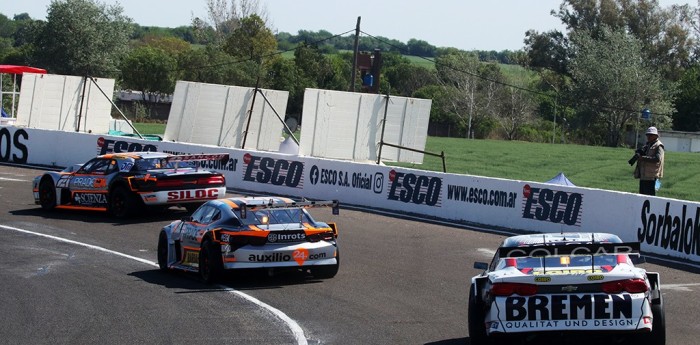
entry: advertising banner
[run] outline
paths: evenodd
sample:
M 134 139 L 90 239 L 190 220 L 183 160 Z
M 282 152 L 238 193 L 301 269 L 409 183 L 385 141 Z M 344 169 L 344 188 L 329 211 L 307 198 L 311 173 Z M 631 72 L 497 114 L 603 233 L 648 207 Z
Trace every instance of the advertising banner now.
M 0 126 L 0 162 L 64 167 L 83 162 L 99 154 L 133 151 L 160 151 L 176 154 L 229 153 L 229 161 L 202 161 L 201 167 L 224 172 L 228 189 L 312 199 L 336 199 L 342 203 L 470 225 L 529 233 L 566 232 L 604 232 L 616 234 L 624 241 L 639 241 L 643 252 L 652 253 L 696 266 L 700 263 L 700 203 L 628 193 L 552 184 L 425 171 L 381 165 L 185 143 L 150 141 L 125 137 L 24 128 L 12 126 Z

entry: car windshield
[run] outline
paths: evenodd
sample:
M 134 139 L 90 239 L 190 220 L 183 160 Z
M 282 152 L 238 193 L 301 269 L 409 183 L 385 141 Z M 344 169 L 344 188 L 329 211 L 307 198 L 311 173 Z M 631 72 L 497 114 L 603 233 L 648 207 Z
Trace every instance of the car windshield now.
M 576 255 L 574 256 L 559 256 L 537 257 L 501 258 L 496 269 L 502 269 L 508 267 L 514 267 L 527 274 L 536 274 L 546 270 L 547 273 L 559 271 L 565 271 L 571 268 L 599 271 L 609 271 L 622 262 L 632 265 L 632 263 L 627 255 Z
M 299 208 L 291 208 L 287 209 L 271 209 L 251 210 L 246 213 L 246 218 L 242 221 L 247 225 L 258 225 L 265 224 L 265 217 L 267 217 L 267 224 L 278 224 L 301 223 L 312 223 L 314 222 L 308 214 Z
M 193 162 L 170 162 L 164 158 L 144 158 L 136 161 L 136 163 L 134 167 L 134 171 L 144 171 L 156 169 L 165 169 L 184 168 L 188 168 L 193 167 Z

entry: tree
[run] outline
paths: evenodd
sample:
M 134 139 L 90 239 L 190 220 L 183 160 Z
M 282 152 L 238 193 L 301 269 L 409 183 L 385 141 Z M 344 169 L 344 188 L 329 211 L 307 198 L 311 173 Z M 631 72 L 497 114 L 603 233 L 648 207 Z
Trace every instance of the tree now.
M 187 42 L 179 38 L 170 36 L 158 36 L 149 34 L 149 35 L 144 36 L 139 45 L 140 46 L 147 46 L 160 49 L 167 53 L 171 54 L 172 56 L 176 56 L 176 55 L 191 49 L 191 45 Z
M 605 27 L 615 31 L 625 31 L 640 41 L 642 56 L 660 71 L 666 80 L 677 81 L 687 64 L 695 42 L 690 36 L 691 26 L 689 7 L 678 6 L 667 9 L 660 8 L 657 0 L 564 0 L 557 11 L 551 12 L 566 25 L 569 37 L 578 31 L 584 31 L 597 40 Z M 526 33 L 526 48 L 531 66 L 546 67 L 568 75 L 567 61 L 571 59 L 574 48 L 569 45 L 568 37 L 556 30 L 541 34 L 531 30 Z
M 286 59 L 275 59 L 272 63 L 268 72 L 269 87 L 278 90 L 285 90 L 289 92 L 289 96 L 287 105 L 286 113 L 300 121 L 302 112 L 304 91 L 307 87 L 315 87 L 315 82 L 306 77 L 301 76 L 299 68 L 296 65 L 294 60 Z M 280 113 L 280 108 L 276 110 Z
M 177 57 L 178 63 L 178 80 L 228 85 L 249 86 L 255 86 L 258 67 L 257 63 L 250 61 L 241 61 L 220 50 L 217 46 L 210 45 L 202 49 L 192 49 L 182 53 Z
M 265 7 L 261 7 L 258 0 L 231 0 L 230 4 L 228 0 L 206 0 L 207 10 L 209 20 L 198 18 L 193 19 L 193 26 L 200 36 L 210 36 L 212 43 L 216 45 L 223 45 L 226 41 L 227 37 L 240 27 L 242 19 L 255 15 L 267 24 L 267 11 Z
M 0 38 L 11 38 L 17 30 L 16 26 L 17 26 L 16 22 L 13 20 L 11 20 L 6 16 L 0 13 Z
M 436 73 L 424 67 L 413 64 L 409 62 L 410 63 L 404 63 L 384 69 L 383 75 L 385 75 L 391 87 L 393 93 L 400 95 L 400 96 L 411 97 L 415 91 L 425 86 L 439 83 L 438 82 Z
M 266 25 L 262 18 L 254 14 L 249 17 L 243 18 L 240 23 L 240 26 L 234 30 L 226 40 L 224 47 L 224 51 L 230 55 L 237 58 L 254 60 L 262 64 L 263 58 L 276 51 L 277 47 L 277 43 L 275 38 L 270 29 Z
M 534 105 L 530 93 L 521 88 L 511 87 L 501 87 L 502 94 L 498 109 L 495 114 L 496 121 L 504 131 L 508 140 L 514 140 L 518 139 L 519 130 L 523 126 L 531 122 L 534 116 L 533 115 Z
M 526 31 L 525 46 L 525 51 L 527 55 L 526 64 L 530 67 L 537 69 L 545 69 L 550 70 L 562 75 L 569 75 L 568 65 L 570 52 L 569 51 L 569 44 L 568 37 L 556 30 L 547 32 L 541 34 L 533 30 Z
M 586 122 L 590 124 L 594 134 L 608 146 L 614 147 L 621 144 L 621 135 L 626 125 L 632 120 L 636 119 L 641 108 L 646 105 L 653 106 L 659 110 L 669 110 L 668 95 L 663 91 L 661 77 L 658 71 L 649 66 L 643 56 L 641 42 L 623 31 L 616 31 L 604 26 L 595 36 L 586 31 L 576 32 L 571 38 L 576 50 L 570 68 L 574 82 L 569 98 L 571 102 L 576 102 L 581 115 L 588 116 Z
M 49 5 L 46 24 L 39 35 L 37 45 L 36 58 L 39 64 L 53 73 L 86 76 L 116 76 L 120 59 L 127 53 L 131 19 L 122 14 L 122 7 L 116 5 L 108 7 L 93 0 L 66 0 L 64 1 L 54 1 Z
M 154 93 L 169 94 L 174 91 L 175 81 L 175 71 L 177 63 L 175 58 L 171 54 L 160 48 L 148 46 L 143 46 L 135 49 L 125 58 L 121 65 L 122 73 L 122 87 L 130 89 L 142 91 L 146 102 L 148 93 Z
M 676 130 L 694 132 L 700 131 L 700 65 L 694 65 L 686 71 L 680 82 L 679 89 L 680 91 L 676 100 L 676 113 L 673 118 L 673 128 Z
M 483 63 L 479 61 L 476 55 L 464 52 L 454 52 L 436 58 L 436 66 L 437 74 L 441 84 L 456 89 L 456 97 L 450 100 L 453 112 L 459 115 L 467 125 L 468 135 L 473 135 L 484 137 L 490 133 L 499 89 L 503 82 L 503 77 L 497 64 L 493 63 Z
M 407 43 L 408 53 L 411 55 L 427 57 L 434 57 L 436 52 L 436 47 L 431 45 L 426 41 L 414 39 L 410 39 Z
M 432 85 L 427 85 L 413 92 L 413 97 L 432 100 L 430 115 L 430 123 L 434 128 L 439 127 L 446 128 L 446 132 L 442 130 L 442 134 L 448 136 L 465 136 L 467 128 L 466 121 L 456 113 L 453 104 L 453 100 L 457 97 L 459 92 L 456 88 L 450 86 Z

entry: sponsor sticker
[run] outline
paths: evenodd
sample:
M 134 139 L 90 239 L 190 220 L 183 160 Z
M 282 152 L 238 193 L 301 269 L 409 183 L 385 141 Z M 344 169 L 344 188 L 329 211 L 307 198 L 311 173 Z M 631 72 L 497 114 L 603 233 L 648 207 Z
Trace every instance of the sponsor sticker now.
M 609 295 L 605 294 L 556 294 L 554 295 L 539 295 L 527 297 L 519 296 L 512 296 L 504 298 L 501 302 L 504 306 L 503 310 L 505 321 L 549 320 L 555 321 L 593 319 L 602 321 L 613 320 L 628 320 L 633 318 L 633 300 L 630 294 Z
M 89 193 L 77 192 L 73 194 L 73 199 L 74 203 L 78 205 L 89 206 L 103 206 L 107 205 L 107 201 L 106 194 L 102 193 Z

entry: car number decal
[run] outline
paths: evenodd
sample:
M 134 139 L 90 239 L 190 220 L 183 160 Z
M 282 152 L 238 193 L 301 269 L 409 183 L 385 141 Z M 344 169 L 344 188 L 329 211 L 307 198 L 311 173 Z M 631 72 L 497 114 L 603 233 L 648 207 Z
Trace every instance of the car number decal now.
M 127 172 L 131 170 L 133 166 L 133 163 L 131 162 L 125 162 L 121 164 L 120 169 L 121 172 Z

